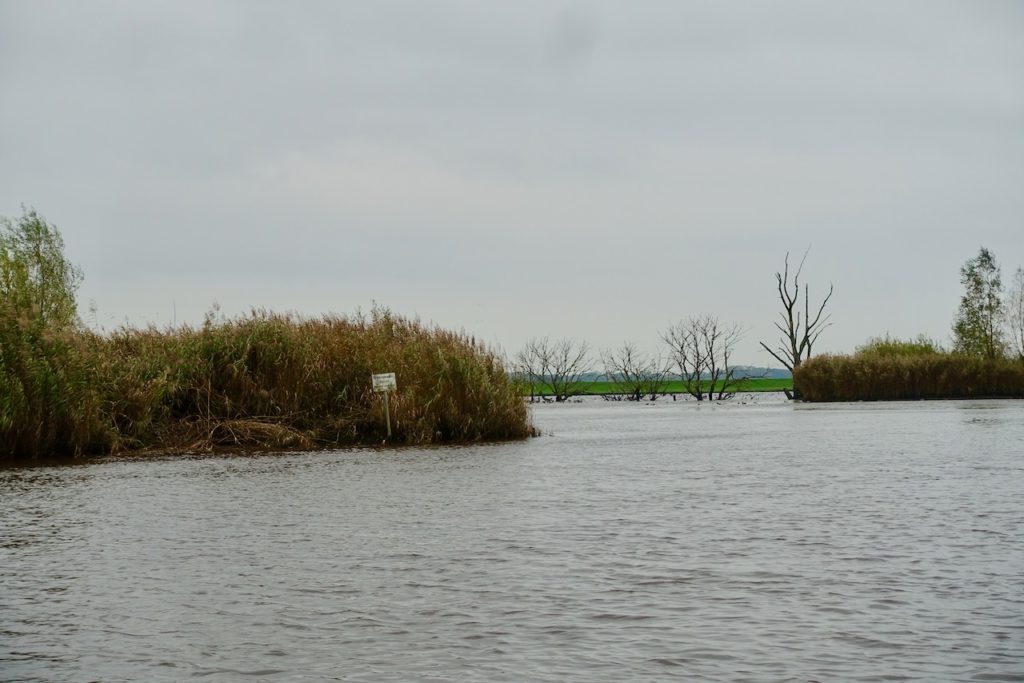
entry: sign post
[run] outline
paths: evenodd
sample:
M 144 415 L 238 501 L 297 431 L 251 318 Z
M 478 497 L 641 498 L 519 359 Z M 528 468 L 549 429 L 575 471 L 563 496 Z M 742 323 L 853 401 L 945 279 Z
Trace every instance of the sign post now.
M 372 374 L 373 392 L 384 393 L 384 401 L 386 417 L 387 432 L 387 436 L 390 440 L 392 434 L 390 418 L 389 403 L 389 393 L 397 389 L 397 385 L 395 373 Z

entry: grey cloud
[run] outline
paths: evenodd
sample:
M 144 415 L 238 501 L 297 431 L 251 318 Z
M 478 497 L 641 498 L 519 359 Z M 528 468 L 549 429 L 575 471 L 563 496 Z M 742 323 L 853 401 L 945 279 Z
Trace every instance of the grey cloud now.
M 746 353 L 757 361 L 756 338 L 771 335 L 771 275 L 784 253 L 813 243 L 813 276 L 837 284 L 834 348 L 850 348 L 871 333 L 944 334 L 957 296 L 956 269 L 984 240 L 1008 266 L 1021 261 L 1019 188 L 1024 177 L 1024 11 L 1018 3 L 614 2 L 419 3 L 395 1 L 376 3 L 5 3 L 0 6 L 0 214 L 14 214 L 21 202 L 32 204 L 62 227 L 71 252 L 86 269 L 85 296 L 144 320 L 152 299 L 177 299 L 179 311 L 200 311 L 215 296 L 228 311 L 263 304 L 315 311 L 364 305 L 372 298 L 457 326 L 480 319 L 479 334 L 512 348 L 532 334 L 580 334 L 605 347 L 629 336 L 643 343 L 670 319 L 707 309 L 727 313 L 751 327 Z M 390 262 L 386 279 L 376 272 L 370 255 Z

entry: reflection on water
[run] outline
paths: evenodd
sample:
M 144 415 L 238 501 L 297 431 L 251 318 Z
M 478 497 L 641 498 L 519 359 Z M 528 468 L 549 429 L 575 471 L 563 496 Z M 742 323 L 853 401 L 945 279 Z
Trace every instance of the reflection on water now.
M 0 470 L 0 680 L 494 680 L 538 681 L 682 678 L 696 680 L 1024 680 L 1024 402 L 955 402 L 798 406 L 750 397 L 720 406 L 668 401 L 645 405 L 596 402 L 538 406 L 535 418 L 547 436 L 521 443 L 445 449 L 369 450 L 250 457 L 108 461 L 75 467 Z

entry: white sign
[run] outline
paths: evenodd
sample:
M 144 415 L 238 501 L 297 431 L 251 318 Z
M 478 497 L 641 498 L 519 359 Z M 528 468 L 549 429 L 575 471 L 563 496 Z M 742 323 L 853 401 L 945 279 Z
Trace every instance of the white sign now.
M 396 390 L 397 386 L 395 373 L 374 374 L 372 376 L 373 390 L 376 392 L 386 392 Z

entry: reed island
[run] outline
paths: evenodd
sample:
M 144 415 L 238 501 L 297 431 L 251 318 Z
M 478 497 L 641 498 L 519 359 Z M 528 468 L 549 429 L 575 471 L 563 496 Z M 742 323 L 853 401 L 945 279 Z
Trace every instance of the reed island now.
M 466 334 L 446 330 L 376 308 L 368 314 L 311 318 L 258 310 L 229 320 L 212 310 L 201 326 L 122 328 L 107 334 L 88 329 L 78 318 L 75 294 L 83 274 L 64 257 L 61 233 L 31 209 L 18 218 L 0 223 L 0 461 L 14 462 L 136 452 L 207 452 L 217 450 L 307 450 L 366 444 L 433 444 L 526 438 L 533 433 L 528 406 L 496 353 Z M 391 435 L 388 439 L 382 396 L 372 390 L 372 373 L 395 372 L 398 386 L 389 397 Z

